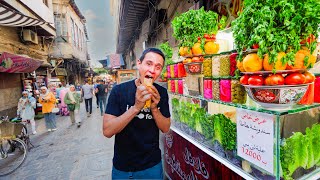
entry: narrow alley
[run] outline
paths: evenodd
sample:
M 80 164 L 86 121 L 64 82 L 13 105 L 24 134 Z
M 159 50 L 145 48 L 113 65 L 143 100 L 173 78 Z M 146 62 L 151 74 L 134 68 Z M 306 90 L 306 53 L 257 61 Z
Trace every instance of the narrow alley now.
M 54 132 L 47 132 L 45 125 L 44 119 L 36 121 L 37 125 L 37 135 L 31 135 L 31 142 L 35 147 L 31 149 L 23 165 L 12 174 L 3 178 L 6 180 L 40 180 L 44 179 L 48 180 L 59 179 L 111 179 L 111 175 L 114 139 L 105 138 L 102 133 L 102 118 L 100 115 L 100 110 L 94 105 L 93 114 L 88 118 L 87 118 L 84 105 L 82 102 L 80 112 L 82 121 L 82 125 L 79 129 L 75 125 L 71 126 L 69 116 L 56 115 L 58 129 Z

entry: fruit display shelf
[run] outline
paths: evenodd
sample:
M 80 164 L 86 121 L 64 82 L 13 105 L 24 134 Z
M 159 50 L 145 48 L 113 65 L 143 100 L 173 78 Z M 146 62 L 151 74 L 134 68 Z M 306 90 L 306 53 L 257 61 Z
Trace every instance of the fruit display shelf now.
M 233 171 L 243 178 L 248 179 L 282 179 L 285 171 L 286 178 L 290 177 L 296 179 L 315 179 L 320 178 L 320 168 L 312 164 L 308 168 L 298 167 L 289 170 L 294 172 L 293 174 L 289 173 L 285 165 L 288 161 L 284 158 L 284 154 L 295 153 L 300 150 L 293 147 L 288 152 L 285 148 L 298 134 L 300 138 L 306 138 L 310 137 L 305 133 L 319 126 L 320 120 L 320 104 L 314 104 L 306 106 L 298 105 L 294 105 L 291 109 L 283 110 L 269 110 L 261 108 L 253 102 L 243 104 L 227 103 L 219 101 L 205 99 L 201 96 L 189 96 L 170 93 L 169 96 L 170 108 L 172 116 L 172 130 L 197 147 L 200 151 L 205 153 Z M 250 154 L 260 154 L 262 159 L 267 158 L 266 162 L 273 164 L 269 169 L 265 167 L 256 159 L 251 156 L 243 155 L 242 150 L 246 146 L 251 146 Z M 185 152 L 184 146 L 189 147 L 189 145 L 180 145 L 176 152 Z M 244 125 L 243 119 L 247 119 L 249 124 Z M 231 147 L 229 142 L 236 142 Z M 206 158 L 201 155 L 200 162 L 207 160 L 201 159 L 201 157 Z M 309 144 L 305 144 L 305 148 L 309 148 Z M 258 130 L 267 134 L 260 134 Z M 296 160 L 292 157 L 292 164 Z M 203 166 L 210 166 L 210 164 L 203 164 Z M 221 138 L 218 134 L 223 132 Z M 220 127 L 219 123 L 225 124 Z M 266 157 L 266 153 L 270 155 Z M 179 155 L 176 155 L 177 160 Z M 234 132 L 236 136 L 232 135 Z

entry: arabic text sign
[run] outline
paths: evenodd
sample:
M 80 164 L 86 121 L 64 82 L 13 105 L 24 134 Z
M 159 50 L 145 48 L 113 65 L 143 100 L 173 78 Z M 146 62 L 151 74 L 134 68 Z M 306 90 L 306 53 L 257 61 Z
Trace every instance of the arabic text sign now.
M 237 108 L 237 152 L 239 156 L 245 159 L 263 169 L 273 174 L 273 168 L 274 170 L 273 162 L 273 158 L 274 154 L 273 150 L 274 142 L 273 143 L 274 137 L 274 116 L 270 114 L 256 112 L 254 111 Z
M 13 73 L 29 73 L 35 71 L 42 63 L 42 61 L 33 59 L 28 57 L 19 56 L 19 55 L 12 54 L 5 52 L 3 52 L 0 57 L 0 72 Z

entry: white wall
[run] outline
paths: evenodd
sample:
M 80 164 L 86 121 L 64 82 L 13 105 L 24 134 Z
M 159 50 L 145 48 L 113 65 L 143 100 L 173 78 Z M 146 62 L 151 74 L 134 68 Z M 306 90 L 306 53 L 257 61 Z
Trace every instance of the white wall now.
M 54 23 L 52 7 L 52 0 L 48 0 L 48 6 L 45 5 L 42 0 L 20 0 L 21 2 L 33 11 L 39 16 L 46 21 L 52 23 Z
M 48 7 L 44 4 L 42 0 L 2 0 L 4 1 L 16 9 L 23 14 L 28 16 L 31 17 L 38 19 L 37 15 L 47 22 L 52 23 L 50 24 L 40 26 L 52 35 L 55 36 L 56 34 L 53 28 L 55 27 L 54 24 L 53 12 L 52 7 L 52 0 L 48 0 L 49 7 Z M 28 10 L 31 9 L 32 11 Z

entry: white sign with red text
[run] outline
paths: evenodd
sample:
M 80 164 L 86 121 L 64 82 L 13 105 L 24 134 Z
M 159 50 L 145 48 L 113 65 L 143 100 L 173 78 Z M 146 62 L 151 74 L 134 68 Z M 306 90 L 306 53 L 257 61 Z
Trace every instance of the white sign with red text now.
M 274 168 L 273 164 L 274 160 L 274 115 L 265 113 L 256 112 L 254 111 L 237 108 L 237 154 L 244 159 L 261 168 L 272 174 L 274 173 Z

